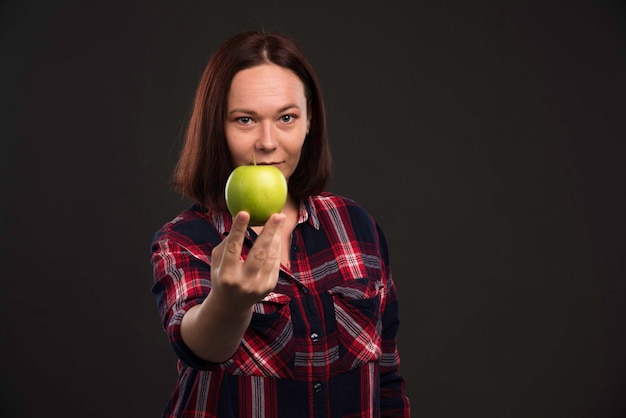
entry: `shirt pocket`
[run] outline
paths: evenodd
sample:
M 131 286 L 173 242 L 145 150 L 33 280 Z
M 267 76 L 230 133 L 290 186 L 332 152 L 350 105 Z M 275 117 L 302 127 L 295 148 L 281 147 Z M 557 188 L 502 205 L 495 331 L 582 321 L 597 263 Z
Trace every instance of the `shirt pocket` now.
M 289 304 L 291 300 L 290 296 L 273 292 L 254 306 L 254 311 L 250 324 L 243 337 L 239 348 L 229 363 L 226 372 L 235 375 L 259 376 L 279 378 L 293 378 L 294 351 L 293 328 Z
M 328 291 L 332 297 L 334 307 L 340 354 L 340 359 L 342 371 L 348 371 L 370 362 L 379 360 L 382 353 L 382 325 L 380 309 L 382 285 L 381 281 L 362 278 L 352 280 L 340 286 L 333 287 Z

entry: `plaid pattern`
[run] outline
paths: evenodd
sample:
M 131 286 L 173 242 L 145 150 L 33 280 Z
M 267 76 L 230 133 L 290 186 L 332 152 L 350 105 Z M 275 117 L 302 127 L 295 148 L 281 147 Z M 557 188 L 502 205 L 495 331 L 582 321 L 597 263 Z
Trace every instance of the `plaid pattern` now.
M 154 275 L 153 293 L 169 340 L 178 357 L 178 378 L 171 398 L 165 408 L 164 417 L 304 418 L 309 417 L 410 417 L 409 402 L 404 393 L 404 380 L 398 373 L 399 361 L 396 338 L 399 321 L 396 289 L 391 277 L 386 240 L 378 224 L 354 201 L 329 193 L 309 198 L 300 208 L 299 221 L 292 238 L 290 270 L 281 269 L 276 289 L 254 307 L 253 317 L 238 349 L 230 359 L 220 364 L 206 362 L 194 355 L 182 340 L 180 333 L 181 318 L 189 308 L 202 302 L 211 289 L 210 270 L 212 250 L 230 230 L 232 219 L 229 214 L 208 212 L 194 205 L 163 226 L 154 236 L 151 259 Z M 257 235 L 249 228 L 242 256 L 246 256 Z

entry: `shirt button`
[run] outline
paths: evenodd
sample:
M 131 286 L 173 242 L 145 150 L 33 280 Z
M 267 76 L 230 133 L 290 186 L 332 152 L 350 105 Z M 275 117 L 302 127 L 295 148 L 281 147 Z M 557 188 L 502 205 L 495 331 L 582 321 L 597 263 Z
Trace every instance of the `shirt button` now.
M 300 247 L 298 245 L 294 245 L 292 248 L 294 252 L 298 252 L 300 251 Z
M 301 286 L 301 290 L 304 295 L 307 295 L 309 293 L 308 288 L 307 288 L 303 286 L 302 288 Z
M 311 340 L 314 342 L 318 341 L 319 335 L 315 332 L 310 335 Z
M 321 392 L 323 387 L 322 383 L 318 382 L 316 382 L 313 386 L 314 391 L 317 393 Z

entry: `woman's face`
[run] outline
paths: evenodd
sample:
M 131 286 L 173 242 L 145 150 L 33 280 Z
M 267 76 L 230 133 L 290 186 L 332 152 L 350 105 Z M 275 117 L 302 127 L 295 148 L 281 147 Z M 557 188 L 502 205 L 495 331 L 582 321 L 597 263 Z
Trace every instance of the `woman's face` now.
M 308 112 L 304 86 L 300 79 L 290 70 L 274 64 L 264 64 L 242 70 L 233 77 L 227 100 L 227 111 L 225 123 L 226 138 L 234 166 L 251 165 L 255 159 L 256 164 L 270 164 L 279 168 L 287 180 L 295 170 L 299 160 L 306 135 L 309 129 L 311 116 Z

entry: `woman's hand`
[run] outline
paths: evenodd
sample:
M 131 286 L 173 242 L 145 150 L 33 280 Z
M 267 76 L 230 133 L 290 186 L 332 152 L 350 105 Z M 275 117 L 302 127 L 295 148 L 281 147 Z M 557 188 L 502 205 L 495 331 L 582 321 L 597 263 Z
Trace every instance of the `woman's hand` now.
M 279 272 L 281 248 L 281 233 L 285 218 L 284 214 L 274 214 L 269 218 L 248 254 L 246 260 L 241 260 L 241 254 L 243 242 L 250 216 L 247 212 L 238 212 L 233 221 L 233 225 L 229 234 L 212 252 L 211 278 L 214 297 L 222 298 L 227 302 L 231 309 L 246 309 L 262 299 L 275 288 Z
M 234 218 L 231 232 L 212 252 L 211 274 L 212 288 L 204 302 L 189 309 L 182 319 L 181 326 L 181 336 L 189 348 L 199 357 L 212 362 L 222 362 L 231 357 L 238 347 L 252 317 L 252 307 L 274 289 L 277 281 L 280 267 L 281 233 L 285 218 L 285 214 L 275 214 L 270 217 L 244 261 L 241 257 L 242 246 L 250 216 L 247 212 L 239 212 Z

